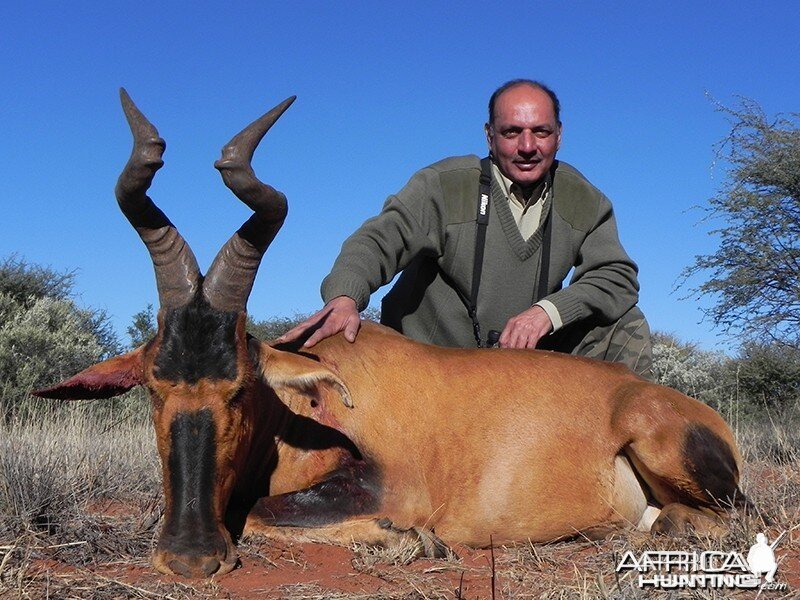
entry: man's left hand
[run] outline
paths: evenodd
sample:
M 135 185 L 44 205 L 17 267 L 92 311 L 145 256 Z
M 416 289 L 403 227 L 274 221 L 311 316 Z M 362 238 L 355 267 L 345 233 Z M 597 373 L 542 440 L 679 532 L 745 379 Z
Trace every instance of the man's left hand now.
M 546 312 L 539 306 L 535 305 L 508 321 L 499 339 L 499 345 L 503 348 L 535 348 L 539 340 L 553 330 L 552 322 Z

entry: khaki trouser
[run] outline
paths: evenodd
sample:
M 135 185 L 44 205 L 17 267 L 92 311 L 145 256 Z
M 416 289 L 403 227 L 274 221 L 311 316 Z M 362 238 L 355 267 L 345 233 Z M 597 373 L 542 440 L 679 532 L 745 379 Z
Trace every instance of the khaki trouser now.
M 537 347 L 606 361 L 622 363 L 644 378 L 653 381 L 652 366 L 652 350 L 649 325 L 640 309 L 635 305 L 616 322 L 604 323 L 590 319 L 572 324 L 543 339 Z

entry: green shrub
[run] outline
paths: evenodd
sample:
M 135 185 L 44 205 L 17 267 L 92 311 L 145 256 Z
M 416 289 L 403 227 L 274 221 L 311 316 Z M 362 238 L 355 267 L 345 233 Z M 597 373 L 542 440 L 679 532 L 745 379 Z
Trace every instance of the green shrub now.
M 0 391 L 5 410 L 9 410 L 13 404 L 17 404 L 33 389 L 51 384 L 74 374 L 102 358 L 106 349 L 91 329 L 87 328 L 84 316 L 70 300 L 46 298 L 34 299 L 27 303 L 29 308 L 8 295 L 0 292 Z
M 767 344 L 756 342 L 749 342 L 744 344 L 736 361 L 740 391 L 750 402 L 760 407 L 768 407 L 774 409 L 789 407 L 800 399 L 800 350 L 778 343 Z
M 657 383 L 668 386 L 717 408 L 727 399 L 735 388 L 735 378 L 731 376 L 729 365 L 730 359 L 722 353 L 699 350 L 695 345 L 680 341 L 673 335 L 655 331 L 652 336 L 653 354 L 653 372 Z
M 24 304 L 34 300 L 46 297 L 55 299 L 66 300 L 72 296 L 75 276 L 73 272 L 59 273 L 49 268 L 31 264 L 13 255 L 0 262 L 0 290 L 18 302 Z
M 679 340 L 673 335 L 655 332 L 653 336 L 653 369 L 657 383 L 671 387 L 708 404 L 721 412 L 730 421 L 738 423 L 741 419 L 758 420 L 765 417 L 780 420 L 788 414 L 796 413 L 800 395 L 800 351 L 779 343 L 767 344 L 752 341 L 744 343 L 736 357 L 729 357 L 722 353 L 705 351 Z
M 48 268 L 29 264 L 13 256 L 0 262 L 0 416 L 7 418 L 19 410 L 33 406 L 27 396 L 32 389 L 52 384 L 76 373 L 93 363 L 118 353 L 122 350 L 105 312 L 79 307 L 72 298 L 74 277 L 72 273 L 58 273 Z

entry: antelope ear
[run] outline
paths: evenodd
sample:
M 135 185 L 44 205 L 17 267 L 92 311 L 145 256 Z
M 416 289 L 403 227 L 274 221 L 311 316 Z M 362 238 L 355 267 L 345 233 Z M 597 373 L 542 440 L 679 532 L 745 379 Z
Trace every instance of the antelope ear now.
M 353 403 L 349 390 L 340 377 L 327 367 L 309 358 L 294 353 L 277 350 L 264 342 L 258 342 L 258 361 L 261 374 L 264 380 L 270 387 L 275 388 L 287 387 L 307 391 L 319 382 L 330 384 L 339 394 L 344 405 L 352 409 Z
M 30 392 L 37 397 L 74 400 L 81 399 L 103 399 L 117 396 L 143 383 L 143 374 L 142 357 L 144 345 L 130 352 L 96 364 L 82 371 L 76 375 L 53 386 Z

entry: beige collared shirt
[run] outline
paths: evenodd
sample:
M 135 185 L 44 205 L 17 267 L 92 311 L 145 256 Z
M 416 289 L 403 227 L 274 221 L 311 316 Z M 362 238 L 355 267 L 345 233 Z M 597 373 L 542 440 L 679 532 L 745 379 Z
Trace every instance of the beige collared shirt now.
M 544 202 L 551 189 L 551 176 L 548 174 L 540 194 L 537 198 L 532 197 L 526 202 L 518 185 L 514 183 L 505 176 L 493 161 L 492 166 L 493 175 L 505 196 L 512 214 L 519 229 L 523 239 L 528 240 L 535 232 L 540 224 Z M 564 325 L 559 313 L 554 304 L 546 299 L 542 299 L 534 304 L 544 309 L 552 324 L 554 333 Z
M 507 178 L 499 169 L 496 164 L 492 163 L 493 174 L 508 202 L 509 207 L 522 236 L 525 240 L 529 239 L 540 225 L 543 205 L 551 186 L 549 173 L 539 196 L 535 198 L 533 197 L 526 201 L 519 186 Z

